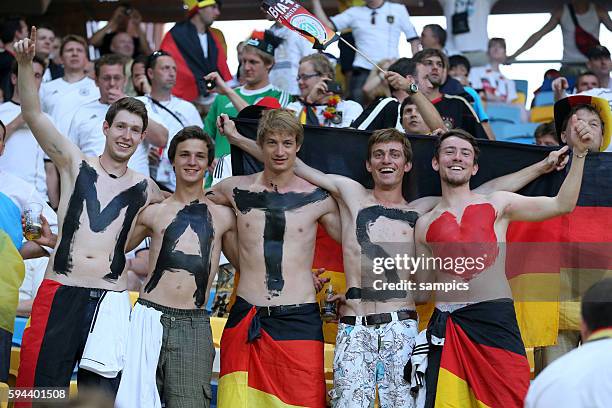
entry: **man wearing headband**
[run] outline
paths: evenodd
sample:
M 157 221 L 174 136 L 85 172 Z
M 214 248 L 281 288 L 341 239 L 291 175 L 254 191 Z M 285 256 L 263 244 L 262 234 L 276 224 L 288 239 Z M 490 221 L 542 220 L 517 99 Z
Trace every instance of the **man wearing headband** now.
M 224 80 L 228 80 L 232 77 L 227 66 L 226 44 L 222 33 L 218 30 L 211 28 L 212 23 L 220 16 L 220 0 L 183 0 L 188 9 L 188 19 L 178 23 L 167 33 L 162 41 L 160 48 L 168 53 L 175 59 L 177 66 L 177 81 L 173 91 L 174 95 L 189 101 L 196 101 L 205 105 L 211 104 L 215 96 L 206 88 L 203 77 L 212 72 L 218 72 Z

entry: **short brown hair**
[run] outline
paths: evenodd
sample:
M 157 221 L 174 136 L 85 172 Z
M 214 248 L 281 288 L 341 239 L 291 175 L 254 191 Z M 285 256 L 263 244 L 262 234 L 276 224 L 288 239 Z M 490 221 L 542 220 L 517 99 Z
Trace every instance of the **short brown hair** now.
M 215 150 L 214 143 L 211 137 L 203 129 L 198 126 L 189 126 L 182 129 L 173 137 L 168 149 L 168 157 L 171 163 L 174 164 L 177 146 L 182 142 L 191 139 L 195 139 L 204 141 L 207 147 L 208 153 L 208 166 L 210 166 L 214 160 Z
M 472 146 L 474 150 L 474 163 L 477 163 L 480 152 L 476 138 L 469 133 L 461 129 L 451 129 L 439 137 L 435 144 L 434 158 L 439 159 L 439 154 L 441 145 L 444 140 L 450 137 L 456 137 L 468 141 Z
M 555 129 L 555 125 L 554 121 L 550 121 L 552 122 L 548 122 L 540 124 L 536 129 L 534 134 L 534 138 L 537 140 L 541 138 L 546 135 L 552 135 L 556 142 L 560 144 L 560 141 L 557 134 Z
M 494 37 L 496 38 L 493 38 L 489 39 L 488 44 L 488 49 L 491 48 L 492 45 L 496 43 L 503 47 L 505 50 L 506 48 L 506 42 L 504 38 Z
M 99 76 L 101 67 L 106 65 L 110 66 L 115 65 L 121 65 L 123 73 L 125 77 L 125 58 L 117 54 L 105 54 L 94 62 L 94 71 L 97 79 Z
M 124 110 L 139 116 L 141 117 L 143 124 L 143 132 L 145 131 L 148 125 L 148 117 L 146 108 L 143 102 L 139 100 L 132 97 L 125 97 L 118 100 L 111 105 L 108 110 L 105 117 L 105 121 L 111 126 L 118 112 Z
M 323 55 L 318 53 L 305 56 L 298 62 L 301 64 L 305 62 L 310 62 L 313 66 L 314 70 L 318 73 L 323 76 L 327 76 L 330 80 L 335 80 L 335 74 L 334 69 L 329 59 Z
M 81 36 L 73 34 L 71 34 L 64 36 L 61 41 L 60 50 L 60 51 L 59 55 L 62 56 L 65 47 L 68 42 L 76 42 L 80 44 L 84 47 L 85 53 L 87 56 L 87 50 L 88 46 L 86 40 Z
M 258 125 L 256 142 L 259 146 L 263 146 L 264 137 L 270 133 L 278 133 L 285 132 L 294 135 L 298 146 L 302 145 L 304 136 L 303 128 L 293 112 L 286 109 L 276 109 L 272 110 L 267 110 L 263 111 Z
M 244 47 L 242 52 L 250 52 L 254 53 L 260 57 L 265 65 L 268 65 L 272 66 L 275 64 L 275 60 L 273 56 L 251 45 L 246 44 Z
M 367 161 L 369 162 L 371 157 L 373 146 L 376 144 L 394 142 L 398 142 L 402 144 L 402 149 L 407 162 L 411 162 L 412 158 L 412 151 L 411 144 L 405 134 L 401 132 L 394 128 L 389 128 L 387 129 L 383 129 L 375 130 L 371 135 L 368 140 L 368 154 Z
M 423 64 L 424 59 L 431 57 L 438 57 L 442 60 L 443 68 L 447 69 L 449 65 L 448 58 L 444 52 L 440 50 L 431 48 L 427 48 L 418 52 L 413 56 L 413 60 L 417 63 Z

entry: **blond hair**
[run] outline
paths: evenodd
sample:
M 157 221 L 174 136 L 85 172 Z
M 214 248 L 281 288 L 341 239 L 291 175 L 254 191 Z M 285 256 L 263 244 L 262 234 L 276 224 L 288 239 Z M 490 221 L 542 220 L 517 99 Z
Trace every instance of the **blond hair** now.
M 263 111 L 258 125 L 256 142 L 260 146 L 262 146 L 266 135 L 272 133 L 287 133 L 295 136 L 297 145 L 299 146 L 303 143 L 304 133 L 302 126 L 292 111 L 285 109 L 276 109 L 272 110 L 267 110 Z

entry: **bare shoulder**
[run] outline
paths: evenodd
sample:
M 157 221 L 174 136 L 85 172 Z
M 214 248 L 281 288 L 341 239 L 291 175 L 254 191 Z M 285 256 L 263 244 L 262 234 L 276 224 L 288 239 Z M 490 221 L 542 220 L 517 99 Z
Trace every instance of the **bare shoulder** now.
M 437 206 L 441 199 L 441 197 L 437 196 L 425 196 L 427 197 L 422 197 L 411 202 L 408 205 L 420 214 L 425 214 L 429 212 Z
M 211 200 L 206 198 L 205 203 L 213 219 L 213 224 L 215 225 L 215 229 L 220 228 L 224 231 L 228 230 L 232 228 L 236 221 L 236 217 L 235 213 L 233 209 L 227 206 L 216 204 Z

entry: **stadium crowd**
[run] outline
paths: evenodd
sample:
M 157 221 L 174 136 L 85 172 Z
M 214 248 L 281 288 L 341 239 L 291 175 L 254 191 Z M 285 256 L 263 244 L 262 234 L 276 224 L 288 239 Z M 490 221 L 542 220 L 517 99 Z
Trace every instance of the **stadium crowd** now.
M 120 4 L 107 24 L 87 39 L 44 24 L 31 28 L 23 17 L 5 17 L 0 24 L 0 251 L 3 268 L 0 289 L 0 382 L 8 384 L 15 319 L 31 319 L 20 340 L 20 358 L 16 387 L 68 387 L 76 369 L 77 382 L 111 396 L 116 407 L 302 406 L 379 407 L 487 406 L 498 407 L 611 407 L 612 291 L 610 279 L 597 282 L 582 297 L 581 325 L 559 330 L 555 345 L 535 349 L 535 379 L 530 386 L 529 367 L 505 272 L 505 256 L 495 252 L 487 266 L 468 279 L 475 284 L 469 298 L 449 299 L 434 290 L 435 308 L 427 328 L 419 333 L 417 307 L 432 293 L 411 294 L 402 290 L 370 292 L 361 273 L 362 259 L 387 253 L 373 242 L 401 242 L 414 253 L 439 254 L 439 245 L 492 240 L 501 242 L 511 221 L 539 221 L 569 213 L 576 207 L 586 156 L 612 150 L 612 61 L 608 45 L 599 43 L 600 26 L 612 31 L 608 10 L 588 0 L 570 0 L 551 11 L 550 20 L 510 56 L 504 38 L 487 38 L 487 19 L 497 0 L 438 0 L 446 18 L 446 28 L 432 23 L 417 34 L 407 6 L 387 0 L 340 1 L 339 13 L 328 17 L 319 0 L 303 3 L 314 16 L 341 37 L 339 58 L 317 49 L 308 39 L 269 16 L 270 28 L 230 45 L 214 24 L 223 11 L 220 0 L 185 0 L 186 15 L 156 45 L 148 40 L 140 11 Z M 348 177 L 321 172 L 296 157 L 306 134 L 317 126 L 371 132 L 362 159 L 374 182 L 371 190 Z M 323 294 L 323 304 L 336 305 L 338 330 L 333 361 L 333 387 L 325 389 L 322 322 L 315 295 L 330 285 L 321 270 L 311 272 L 318 224 L 342 247 L 346 292 Z M 471 190 L 469 181 L 478 171 L 479 145 L 482 139 L 554 147 L 542 161 Z M 548 70 L 528 109 L 526 81 L 508 78 L 503 69 L 560 24 L 563 35 L 561 70 Z M 435 144 L 432 166 L 441 179 L 442 197 L 421 197 L 409 204 L 402 195 L 403 176 L 411 170 L 413 150 L 406 135 L 428 135 Z M 231 305 L 220 346 L 219 382 L 214 398 L 211 386 L 215 356 L 209 313 L 221 275 L 235 275 Z M 555 197 L 527 197 L 514 193 L 538 177 L 556 170 L 566 173 Z M 264 163 L 262 172 L 232 176 L 232 144 Z M 419 276 L 427 282 L 451 282 L 456 273 L 425 269 Z M 258 120 L 255 141 L 240 133 L 233 119 Z M 238 49 L 238 72 L 231 72 L 227 63 L 227 46 Z M 412 55 L 399 55 L 401 33 L 410 44 Z M 33 216 L 39 235 L 25 239 Z M 133 310 L 128 291 L 140 293 Z

